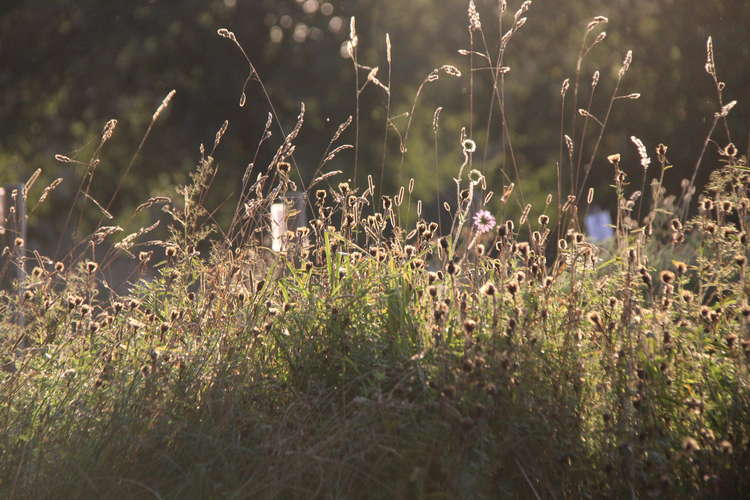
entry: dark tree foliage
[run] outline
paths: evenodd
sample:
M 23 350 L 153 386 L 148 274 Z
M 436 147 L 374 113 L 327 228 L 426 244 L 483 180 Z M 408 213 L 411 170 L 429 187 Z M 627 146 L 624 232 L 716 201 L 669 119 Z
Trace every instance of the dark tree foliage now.
M 136 0 L 119 3 L 90 0 L 7 0 L 0 7 L 0 183 L 21 183 L 37 168 L 43 168 L 42 183 L 61 176 L 66 182 L 31 222 L 31 237 L 41 247 L 55 244 L 83 172 L 79 168 L 54 162 L 56 152 L 85 161 L 97 143 L 104 123 L 112 117 L 119 121 L 114 139 L 107 144 L 92 186 L 92 196 L 108 205 L 161 99 L 173 88 L 178 93 L 139 154 L 111 206 L 114 214 L 124 214 L 152 194 L 173 194 L 172 185 L 184 181 L 197 159 L 199 143 L 211 144 L 224 119 L 230 122 L 229 131 L 216 156 L 221 169 L 216 181 L 215 206 L 232 205 L 244 169 L 251 160 L 270 109 L 257 82 L 249 82 L 245 108 L 237 106 L 248 69 L 238 49 L 215 33 L 222 26 L 235 32 L 259 71 L 284 128 L 292 126 L 303 100 L 308 110 L 296 157 L 306 183 L 334 131 L 355 109 L 355 77 L 351 61 L 340 56 L 352 15 L 357 16 L 359 64 L 380 68 L 379 79 L 387 78 L 384 36 L 389 32 L 393 45 L 391 117 L 402 133 L 418 85 L 433 68 L 450 63 L 463 70 L 462 79 L 442 79 L 426 86 L 416 108 L 403 165 L 395 129 L 391 126 L 384 155 L 386 93 L 370 84 L 360 98 L 359 186 L 365 184 L 365 175 L 385 173 L 385 190 L 396 190 L 400 179 L 416 178 L 415 196 L 425 200 L 432 215 L 437 213 L 437 195 L 449 197 L 459 156 L 458 135 L 461 127 L 471 128 L 480 149 L 475 161 L 499 191 L 509 178 L 519 183 L 528 201 L 538 201 L 554 190 L 554 166 L 560 145 L 559 89 L 564 78 L 574 78 L 578 49 L 587 23 L 595 14 L 609 17 L 608 39 L 593 50 L 582 65 L 581 100 L 588 98 L 592 73 L 598 68 L 602 79 L 591 110 L 601 118 L 625 51 L 633 49 L 634 63 L 623 84 L 622 93 L 640 92 L 639 101 L 618 101 L 592 169 L 590 184 L 603 189 L 611 181 L 605 155 L 620 151 L 630 166 L 632 184 L 640 184 L 641 174 L 629 136 L 637 135 L 652 152 L 657 143 L 667 143 L 673 165 L 666 182 L 672 189 L 691 174 L 717 104 L 713 82 L 704 70 L 706 38 L 713 35 L 720 80 L 726 82 L 725 99 L 739 101 L 729 120 L 731 139 L 718 127 L 698 180 L 703 181 L 716 160 L 716 149 L 733 140 L 743 153 L 747 149 L 749 112 L 744 99 L 750 92 L 748 29 L 750 8 L 743 0 L 692 1 L 660 0 L 533 2 L 526 24 L 507 49 L 506 104 L 510 131 L 521 174 L 520 184 L 511 168 L 506 142 L 501 140 L 497 109 L 488 121 L 491 85 L 488 71 L 474 71 L 474 122 L 469 124 L 469 58 L 456 52 L 469 47 L 465 1 L 375 0 L 304 3 L 296 0 Z M 495 0 L 477 1 L 489 50 L 494 56 L 499 41 Z M 330 165 L 353 177 L 354 152 L 346 151 Z M 437 106 L 443 106 L 437 159 L 433 150 L 432 119 Z M 261 152 L 256 169 L 263 167 L 282 134 L 276 128 L 274 137 Z M 572 105 L 569 100 L 565 131 L 579 143 L 581 120 L 572 129 Z M 588 155 L 598 129 L 592 123 L 582 146 Z M 352 126 L 342 140 L 353 145 L 355 138 Z M 520 2 L 511 2 L 504 28 Z M 363 68 L 359 75 L 361 86 L 368 72 Z M 612 202 L 602 193 L 599 204 Z M 77 210 L 88 212 L 83 201 Z

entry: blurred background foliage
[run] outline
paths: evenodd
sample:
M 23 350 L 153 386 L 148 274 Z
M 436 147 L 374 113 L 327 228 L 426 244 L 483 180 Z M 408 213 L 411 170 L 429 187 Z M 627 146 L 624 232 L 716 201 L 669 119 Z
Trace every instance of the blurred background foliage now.
M 402 133 L 419 84 L 432 69 L 450 63 L 464 72 L 462 78 L 442 78 L 426 85 L 416 107 L 403 166 L 396 133 L 391 127 L 384 156 L 386 93 L 372 84 L 362 92 L 357 184 L 364 187 L 366 173 L 378 180 L 383 166 L 385 191 L 395 192 L 401 179 L 416 178 L 414 198 L 424 199 L 427 218 L 437 219 L 438 201 L 455 198 L 453 180 L 461 160 L 459 130 L 466 126 L 479 146 L 473 165 L 485 173 L 496 192 L 507 182 L 501 171 L 516 180 L 502 144 L 496 109 L 487 135 L 492 83 L 488 71 L 474 71 L 474 115 L 469 119 L 469 58 L 457 52 L 469 48 L 467 0 L 207 0 L 102 2 L 98 0 L 3 0 L 0 7 L 0 184 L 24 182 L 38 167 L 44 171 L 31 196 L 32 200 L 51 179 L 64 177 L 64 183 L 30 222 L 30 243 L 33 248 L 53 249 L 59 238 L 76 236 L 62 227 L 84 171 L 81 167 L 54 161 L 57 152 L 85 162 L 98 143 L 104 123 L 113 117 L 119 121 L 114 138 L 106 145 L 92 187 L 92 196 L 106 205 L 135 152 L 157 106 L 171 89 L 177 89 L 175 98 L 154 129 L 112 205 L 112 212 L 124 216 L 151 195 L 175 195 L 173 185 L 184 182 L 198 159 L 200 143 L 210 147 L 221 124 L 227 119 L 231 126 L 215 156 L 219 167 L 212 203 L 220 221 L 234 206 L 244 170 L 252 159 L 270 108 L 256 82 L 249 83 L 245 107 L 237 105 L 249 70 L 237 48 L 215 33 L 222 26 L 234 31 L 260 73 L 283 125 L 291 129 L 303 100 L 308 110 L 295 157 L 308 183 L 336 127 L 355 111 L 355 73 L 343 47 L 349 35 L 349 17 L 357 16 L 359 64 L 380 68 L 378 79 L 388 81 L 385 36 L 389 32 L 393 47 L 391 116 Z M 606 207 L 612 203 L 606 188 L 612 178 L 606 155 L 620 151 L 633 186 L 639 186 L 642 173 L 629 136 L 640 136 L 651 152 L 658 143 L 670 145 L 669 156 L 675 167 L 668 172 L 667 185 L 674 191 L 682 178 L 690 177 L 717 104 L 713 82 L 704 69 L 707 36 L 713 35 L 720 81 L 726 82 L 726 99 L 740 101 L 730 116 L 732 139 L 744 154 L 747 149 L 750 110 L 744 97 L 750 95 L 750 5 L 744 0 L 536 0 L 527 13 L 528 22 L 512 40 L 506 54 L 506 108 L 525 200 L 540 204 L 555 187 L 555 168 L 560 146 L 560 89 L 563 79 L 574 78 L 577 55 L 587 23 L 596 15 L 608 16 L 607 39 L 592 50 L 582 66 L 581 99 L 588 96 L 592 74 L 598 69 L 602 74 L 591 112 L 602 118 L 625 52 L 632 48 L 635 58 L 619 94 L 641 93 L 639 101 L 618 100 L 589 182 L 597 188 L 597 203 Z M 485 36 L 493 58 L 499 42 L 497 0 L 476 0 Z M 334 183 L 354 175 L 354 151 L 344 151 L 326 168 L 346 171 Z M 729 141 L 720 126 L 698 181 L 704 180 L 717 158 L 716 149 Z M 261 152 L 255 172 L 261 170 L 281 139 L 277 130 Z M 433 115 L 438 106 L 443 107 L 437 146 L 433 134 Z M 583 149 L 590 154 L 596 128 L 592 123 Z M 96 209 L 84 200 L 78 209 L 98 220 Z M 504 29 L 521 2 L 510 1 Z M 569 100 L 565 127 L 569 129 L 573 110 Z M 342 140 L 355 143 L 353 126 Z M 129 225 L 146 222 L 135 217 Z

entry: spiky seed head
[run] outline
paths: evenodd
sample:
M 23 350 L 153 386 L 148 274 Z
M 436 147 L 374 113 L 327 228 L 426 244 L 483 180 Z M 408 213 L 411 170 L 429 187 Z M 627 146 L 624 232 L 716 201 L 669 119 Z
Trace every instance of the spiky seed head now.
M 687 272 L 688 268 L 687 264 L 685 262 L 679 261 L 675 261 L 674 264 L 677 274 L 681 276 L 685 274 Z
M 722 440 L 719 444 L 720 449 L 722 453 L 727 454 L 732 454 L 733 452 L 733 446 L 731 442 L 727 440 Z
M 277 169 L 279 173 L 285 176 L 288 175 L 291 170 L 291 164 L 287 162 L 279 162 L 277 165 Z
M 637 260 L 637 251 L 635 248 L 632 248 L 628 249 L 628 261 L 632 264 L 634 264 Z
M 593 311 L 588 313 L 587 318 L 590 323 L 599 330 L 604 330 L 604 325 L 601 316 L 597 311 Z
M 493 296 L 496 294 L 497 290 L 494 284 L 493 283 L 488 281 L 480 288 L 480 292 L 485 295 L 489 296 Z
M 675 279 L 675 274 L 670 271 L 666 270 L 664 270 L 660 272 L 659 276 L 662 283 L 667 284 L 673 283 Z
M 682 442 L 682 446 L 683 450 L 689 453 L 700 450 L 699 444 L 694 438 L 690 437 L 685 437 Z
M 459 268 L 458 264 L 452 261 L 446 266 L 446 270 L 449 275 L 453 276 L 457 274 L 459 270 Z

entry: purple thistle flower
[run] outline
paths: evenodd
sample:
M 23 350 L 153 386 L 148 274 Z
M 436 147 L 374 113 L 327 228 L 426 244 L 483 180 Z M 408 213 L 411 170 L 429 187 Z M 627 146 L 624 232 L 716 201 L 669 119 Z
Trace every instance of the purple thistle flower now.
M 477 231 L 481 233 L 486 233 L 493 229 L 496 224 L 496 220 L 490 212 L 486 210 L 479 210 L 473 217 L 474 225 Z

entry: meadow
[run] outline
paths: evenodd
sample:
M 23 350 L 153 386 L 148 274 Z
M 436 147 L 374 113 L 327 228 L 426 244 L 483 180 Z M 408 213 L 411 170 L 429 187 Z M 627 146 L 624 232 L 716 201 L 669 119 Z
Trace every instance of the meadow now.
M 605 112 L 580 107 L 550 122 L 562 124 L 555 185 L 543 204 L 526 204 L 516 188 L 524 167 L 509 161 L 502 185 L 494 186 L 473 161 L 479 150 L 470 128 L 445 132 L 456 135 L 455 197 L 441 201 L 439 221 L 428 219 L 422 202 L 411 197 L 416 179 L 405 179 L 399 191 L 383 194 L 379 167 L 354 164 L 354 182 L 332 168 L 337 156 L 357 151 L 359 110 L 339 126 L 308 186 L 296 176 L 295 140 L 304 128 L 304 104 L 293 129 L 284 130 L 271 112 L 259 147 L 274 151 L 269 163 L 248 165 L 231 217 L 218 222 L 208 200 L 227 123 L 201 152 L 190 182 L 177 188 L 173 197 L 151 197 L 129 213 L 110 218 L 107 204 L 91 200 L 100 223 L 60 261 L 37 253 L 18 236 L 3 252 L 4 278 L 23 267 L 29 275 L 0 296 L 0 497 L 13 498 L 737 498 L 750 489 L 750 318 L 747 233 L 750 228 L 750 169 L 745 155 L 721 134 L 736 101 L 726 102 L 709 38 L 704 71 L 717 85 L 716 109 L 701 153 L 678 193 L 667 193 L 662 180 L 671 166 L 667 145 L 647 148 L 639 137 L 630 138 L 640 161 L 626 162 L 621 152 L 598 149 L 615 101 L 639 99 L 621 88 L 634 56 L 626 51 Z M 480 20 L 470 1 L 468 28 L 476 58 L 494 65 L 492 102 L 504 127 L 504 48 L 522 32 L 530 2 L 504 14 L 509 21 L 497 55 L 488 50 Z M 615 195 L 611 240 L 592 242 L 581 225 L 597 194 L 586 182 L 592 168 L 609 168 Z M 270 205 L 300 190 L 307 194 L 308 224 L 285 233 L 282 251 L 271 250 Z M 57 155 L 57 161 L 82 168 L 77 200 L 87 198 L 105 145 L 118 130 L 115 120 L 106 123 L 94 154 L 86 160 Z M 391 90 L 376 70 L 358 62 L 356 22 L 352 19 L 348 49 L 360 85 Z M 124 293 L 104 278 L 115 257 L 126 255 L 137 264 Z M 128 234 L 117 223 L 156 208 L 170 219 L 166 233 L 158 220 Z M 56 186 L 39 187 L 36 174 L 12 196 L 26 198 L 31 209 L 54 194 Z M 607 18 L 595 17 L 586 28 L 578 62 L 602 40 Z M 561 82 L 560 98 L 585 103 L 580 65 L 574 78 Z M 217 32 L 244 55 L 250 78 L 262 82 L 236 35 L 223 27 Z M 446 64 L 428 74 L 422 86 L 442 78 L 466 77 L 460 69 Z M 141 147 L 175 94 L 170 93 L 155 112 Z M 713 170 L 707 186 L 695 186 L 699 169 Z M 513 159 L 511 132 L 503 128 L 504 145 Z M 641 184 L 630 183 L 632 172 L 648 171 Z M 434 115 L 434 134 L 441 128 L 439 110 Z M 397 132 L 406 143 L 408 123 Z

